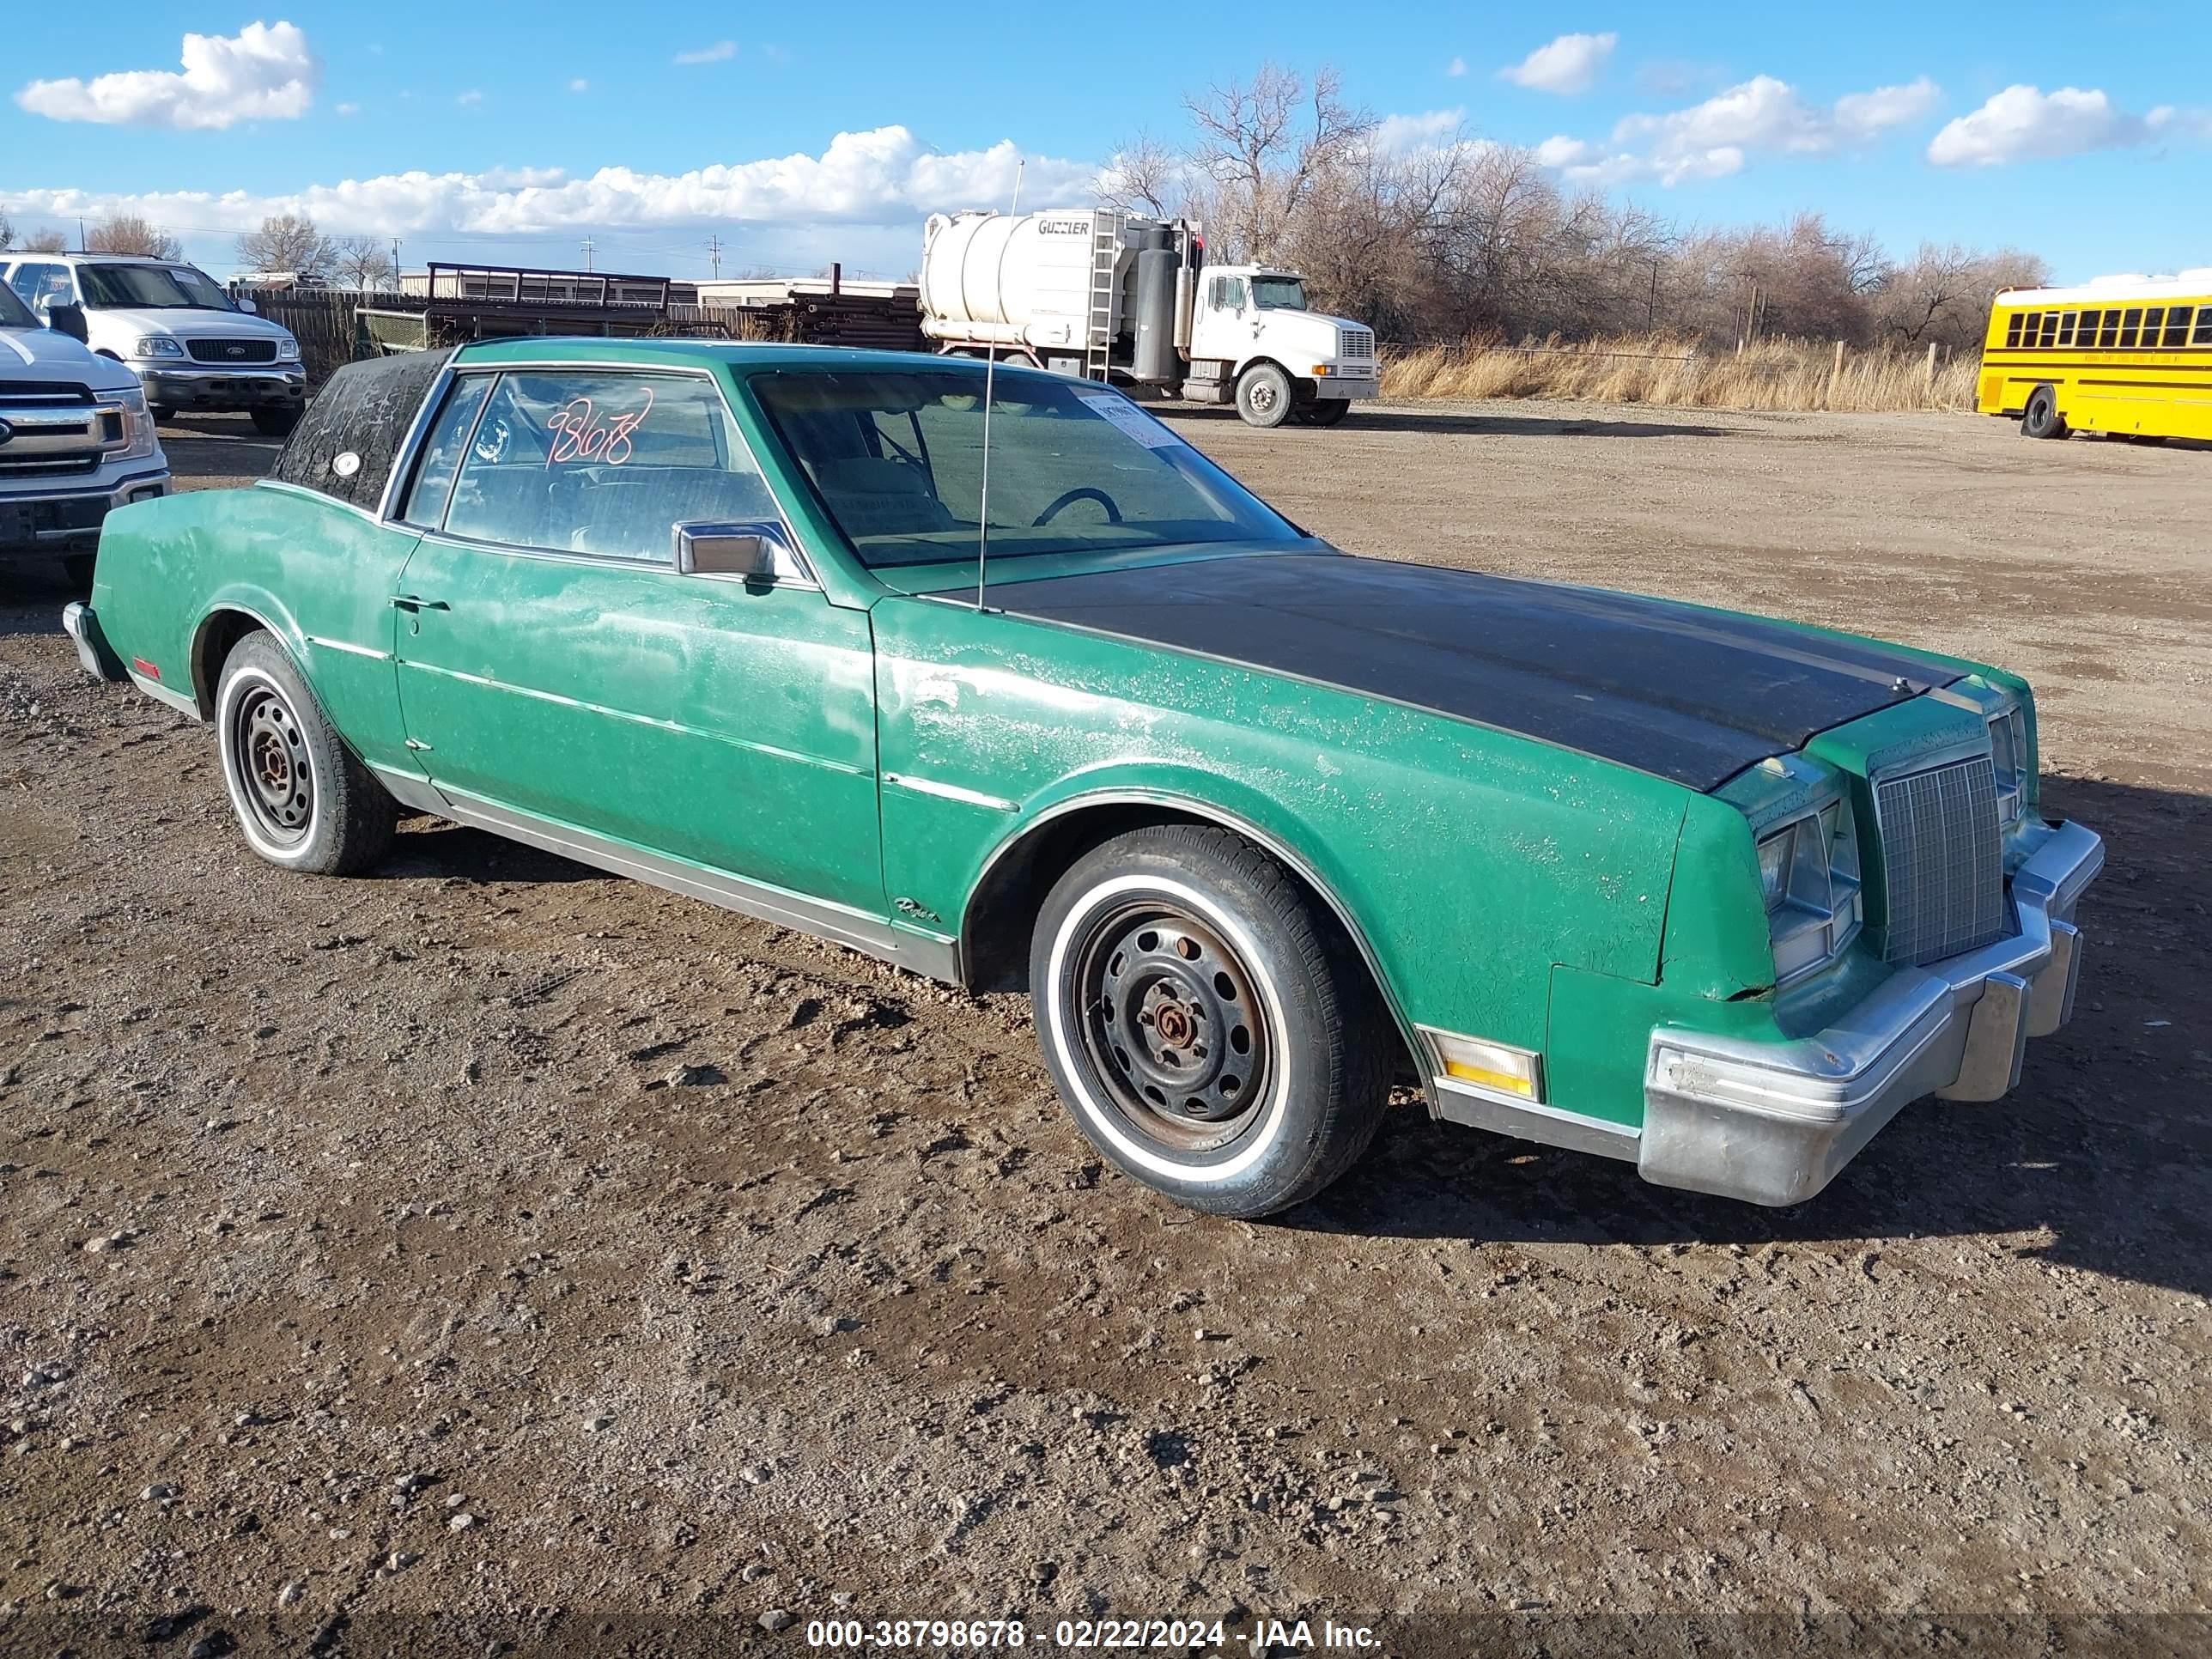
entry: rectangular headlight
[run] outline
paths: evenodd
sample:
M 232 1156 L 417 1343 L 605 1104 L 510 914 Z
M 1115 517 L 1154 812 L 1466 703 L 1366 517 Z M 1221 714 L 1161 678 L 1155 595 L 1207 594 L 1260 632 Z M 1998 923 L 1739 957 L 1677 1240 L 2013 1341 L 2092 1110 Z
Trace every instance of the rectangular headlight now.
M 1989 721 L 1993 769 L 2001 823 L 2008 827 L 2021 817 L 2024 801 L 2028 748 L 2025 711 L 2015 707 L 1999 714 Z
M 1770 919 L 1770 934 L 1778 984 L 1822 967 L 1839 955 L 1857 933 L 1863 913 L 1856 826 L 1847 799 L 1838 797 L 1760 838 L 1757 844 L 1763 900 Z

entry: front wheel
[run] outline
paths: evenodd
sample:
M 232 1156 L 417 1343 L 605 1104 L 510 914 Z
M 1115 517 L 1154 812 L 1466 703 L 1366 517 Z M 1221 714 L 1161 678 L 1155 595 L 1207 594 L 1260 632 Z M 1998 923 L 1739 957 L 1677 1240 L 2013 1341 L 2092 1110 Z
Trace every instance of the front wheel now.
M 2057 409 L 2053 388 L 2046 384 L 2036 387 L 2027 404 L 2021 423 L 2022 434 L 2037 439 L 2059 439 L 2067 435 L 2069 428 Z
M 1289 377 L 1276 365 L 1261 362 L 1247 368 L 1237 381 L 1236 397 L 1238 413 L 1248 424 L 1264 428 L 1278 428 L 1289 417 L 1292 408 L 1292 392 Z
M 1345 418 L 1350 409 L 1350 400 L 1342 398 L 1318 398 L 1299 406 L 1296 417 L 1300 424 L 1316 427 L 1334 427 Z
M 393 801 L 357 757 L 345 747 L 287 653 L 264 631 L 241 639 L 224 663 L 217 695 L 216 720 L 223 780 L 244 838 L 261 858 L 287 869 L 320 874 L 351 874 L 378 862 L 391 845 L 396 818 Z
M 1342 931 L 1275 860 L 1229 830 L 1176 823 L 1139 830 L 1105 842 L 1077 861 L 1054 885 L 1036 922 L 1031 956 L 1032 993 L 1041 1048 L 1057 1088 L 1094 1147 L 1127 1175 L 1186 1206 L 1215 1214 L 1255 1218 L 1310 1200 L 1346 1170 L 1372 1141 L 1386 1103 L 1395 1050 L 1374 988 Z
M 301 408 L 290 405 L 256 407 L 249 412 L 257 433 L 270 436 L 287 436 L 298 426 L 303 412 Z

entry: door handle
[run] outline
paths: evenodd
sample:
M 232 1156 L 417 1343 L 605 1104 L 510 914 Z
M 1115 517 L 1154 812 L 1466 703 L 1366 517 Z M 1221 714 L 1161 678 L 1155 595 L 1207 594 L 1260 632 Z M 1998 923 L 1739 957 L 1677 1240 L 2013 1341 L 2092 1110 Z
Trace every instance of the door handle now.
M 389 601 L 393 607 L 411 612 L 428 611 L 447 611 L 451 609 L 446 601 L 428 599 L 410 594 L 394 595 Z

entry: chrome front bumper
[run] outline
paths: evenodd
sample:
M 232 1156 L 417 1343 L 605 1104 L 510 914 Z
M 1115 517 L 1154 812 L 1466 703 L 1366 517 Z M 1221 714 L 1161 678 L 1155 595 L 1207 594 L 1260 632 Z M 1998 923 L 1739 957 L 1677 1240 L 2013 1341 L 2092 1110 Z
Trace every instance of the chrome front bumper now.
M 2081 939 L 2071 919 L 2080 896 L 2104 866 L 2103 842 L 2092 830 L 2063 822 L 2014 873 L 2009 888 L 2019 931 L 1984 947 L 1945 961 L 1899 969 L 1838 1025 L 1796 1040 L 1765 1044 L 1662 1025 L 1650 1036 L 1638 1158 L 1640 1174 L 1654 1182 L 1778 1206 L 1815 1195 L 1904 1105 L 1929 1094 L 1959 1101 L 1995 1101 L 2018 1084 L 2027 1038 L 2052 1033 L 2071 1017 L 2081 968 Z

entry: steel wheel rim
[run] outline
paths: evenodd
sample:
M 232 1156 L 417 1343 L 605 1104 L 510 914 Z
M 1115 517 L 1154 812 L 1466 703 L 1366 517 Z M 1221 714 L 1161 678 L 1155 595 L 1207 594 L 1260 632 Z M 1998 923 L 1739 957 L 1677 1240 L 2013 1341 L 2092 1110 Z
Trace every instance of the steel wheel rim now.
M 1275 1060 L 1258 978 L 1217 929 L 1168 900 L 1139 897 L 1095 916 L 1073 960 L 1074 1023 L 1085 1060 L 1102 1086 L 1107 1107 L 1129 1132 L 1178 1158 L 1206 1158 L 1222 1152 L 1250 1131 L 1264 1114 Z
M 1261 413 L 1273 412 L 1278 399 L 1277 389 L 1270 380 L 1263 378 L 1255 380 L 1249 391 L 1249 401 L 1255 410 Z
M 271 688 L 256 684 L 245 689 L 235 701 L 230 717 L 232 770 L 238 793 L 260 834 L 274 843 L 289 846 L 305 841 L 311 827 L 314 806 L 313 768 L 298 718 L 287 702 Z

